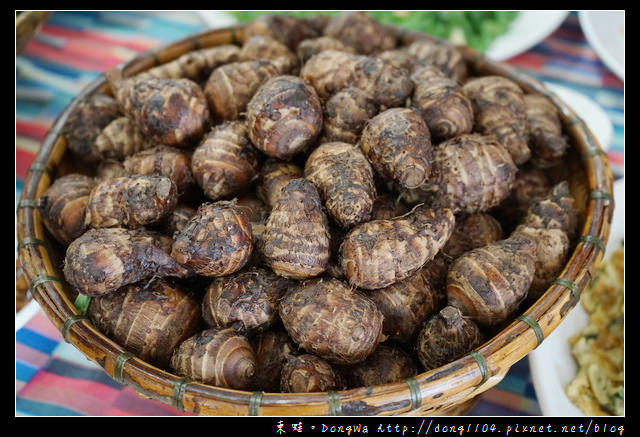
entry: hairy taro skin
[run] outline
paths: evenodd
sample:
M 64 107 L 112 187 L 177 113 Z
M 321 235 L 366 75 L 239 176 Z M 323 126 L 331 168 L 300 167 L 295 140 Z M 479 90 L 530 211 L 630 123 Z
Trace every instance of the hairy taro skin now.
M 430 131 L 422 117 L 413 110 L 408 108 L 392 108 L 378 114 L 366 123 L 358 144 L 376 172 L 406 188 L 415 188 L 422 185 L 428 180 L 431 173 L 433 150 Z
M 411 357 L 399 347 L 390 344 L 384 343 L 379 345 L 367 359 L 361 362 L 343 369 L 348 387 L 356 388 L 359 387 L 368 387 L 402 381 L 417 375 L 417 369 Z
M 352 144 L 356 144 L 367 120 L 376 115 L 378 110 L 374 100 L 367 95 L 364 91 L 354 87 L 348 87 L 331 96 L 324 105 L 324 113 L 323 142 L 327 142 L 338 141 Z
M 191 206 L 178 204 L 162 223 L 162 230 L 167 236 L 172 236 L 181 231 L 193 216 L 196 214 L 197 210 Z
M 429 65 L 434 66 L 441 70 L 445 75 L 458 83 L 464 82 L 468 76 L 469 70 L 466 60 L 460 51 L 450 44 L 427 39 L 423 39 L 414 42 L 409 45 L 406 50 L 414 58 L 414 69 L 416 65 Z
M 380 220 L 382 219 L 387 220 L 400 216 L 409 212 L 407 207 L 400 199 L 392 197 L 389 193 L 378 194 L 374 202 L 372 216 L 372 220 Z
M 84 233 L 87 228 L 85 220 L 86 210 L 91 190 L 95 185 L 95 181 L 88 176 L 77 174 L 69 174 L 55 180 L 52 184 L 43 194 L 41 198 L 42 206 L 42 219 L 47 230 L 61 243 L 67 245 Z
M 361 361 L 371 354 L 377 345 L 385 339 L 382 329 L 383 316 L 371 299 L 338 279 L 311 279 L 289 289 L 280 301 L 279 311 L 280 317 L 286 329 L 295 343 L 309 353 L 317 355 L 333 363 L 340 364 L 353 364 Z
M 245 41 L 239 53 L 239 61 L 248 61 L 264 59 L 269 60 L 281 66 L 282 73 L 290 73 L 295 74 L 299 67 L 297 57 L 287 46 L 271 37 L 263 35 L 253 35 Z
M 284 277 L 294 279 L 307 279 L 318 275 L 325 271 L 330 257 L 330 240 L 328 220 L 324 212 L 320 197 L 314 185 L 306 179 L 300 178 L 291 181 L 283 188 L 281 194 L 271 212 L 268 219 L 263 233 L 261 249 L 266 264 L 277 274 Z
M 272 78 L 260 87 L 247 105 L 247 125 L 248 135 L 254 145 L 268 156 L 287 160 L 297 153 L 304 150 L 312 144 L 320 133 L 323 123 L 322 105 L 313 87 L 298 77 L 285 75 Z
M 190 274 L 189 270 L 181 265 L 168 254 L 170 247 L 160 235 L 143 229 L 131 230 L 120 228 L 105 228 L 101 229 L 91 229 L 75 240 L 67 247 L 63 271 L 66 280 L 79 292 L 91 296 L 100 296 L 114 291 L 122 287 L 154 276 L 159 277 L 170 276 L 185 277 Z
M 520 304 L 526 297 L 535 273 L 536 247 L 535 241 L 523 234 L 518 234 L 466 253 L 458 258 L 450 268 L 447 278 L 447 292 L 448 304 L 457 308 L 465 315 L 470 317 L 480 325 L 489 326 L 498 324 L 506 320 L 514 314 Z
M 347 228 L 370 219 L 376 195 L 373 169 L 358 147 L 344 142 L 329 142 L 321 145 L 308 156 L 304 171 L 305 178 L 312 182 L 318 190 L 330 217 L 342 227 Z
M 330 363 L 320 357 L 310 354 L 303 354 L 296 356 L 288 356 L 282 368 L 280 383 L 280 391 L 286 393 L 299 393 L 324 392 L 342 388 L 342 379 L 339 374 Z
M 355 53 L 355 49 L 353 47 L 347 46 L 337 39 L 325 36 L 304 40 L 298 46 L 296 50 L 297 55 L 301 64 L 305 63 L 313 56 L 325 50 L 333 50 L 342 51 L 346 53 Z
M 251 344 L 255 353 L 256 362 L 255 389 L 270 392 L 276 392 L 280 390 L 280 385 L 282 370 L 288 356 L 296 354 L 296 347 L 286 331 L 282 329 L 272 330 L 264 331 L 250 338 Z
M 378 21 L 368 13 L 360 11 L 345 11 L 334 16 L 329 19 L 324 29 L 324 35 L 330 37 L 337 39 L 346 45 L 352 47 L 359 53 L 368 55 L 377 53 L 395 48 L 396 44 L 396 39 L 394 33 L 387 27 Z
M 93 154 L 101 160 L 111 159 L 120 161 L 127 157 L 145 149 L 152 147 L 154 144 L 149 141 L 131 118 L 124 116 L 115 119 L 105 126 L 96 138 L 93 144 Z
M 124 168 L 131 174 L 135 174 L 165 176 L 172 180 L 175 184 L 179 195 L 185 192 L 191 185 L 194 181 L 190 168 L 191 162 L 190 156 L 181 149 L 162 145 L 157 146 L 144 150 L 126 158 L 123 162 Z
M 200 306 L 196 298 L 184 288 L 163 279 L 153 279 L 147 283 L 143 282 L 125 286 L 114 292 L 92 299 L 88 311 L 88 316 L 98 329 L 113 339 L 126 349 L 145 361 L 166 368 L 174 349 L 184 340 L 194 334 L 200 329 L 201 319 Z
M 248 138 L 246 122 L 242 121 L 229 121 L 216 126 L 205 136 L 192 155 L 191 164 L 191 170 L 198 184 L 203 190 L 206 197 L 215 200 L 239 193 L 247 189 L 252 181 L 256 176 L 259 168 L 260 160 L 259 152 L 255 149 Z
M 239 270 L 245 265 L 251 254 L 253 246 L 251 226 L 245 212 L 232 202 L 219 201 L 214 203 L 205 203 L 200 205 L 196 213 L 176 236 L 171 251 L 171 256 L 179 262 L 192 270 L 196 273 L 205 276 L 224 276 Z
M 455 218 L 452 210 L 447 208 L 430 209 L 424 205 L 415 208 L 408 214 L 389 220 L 375 220 L 357 225 L 347 234 L 340 248 L 342 266 L 350 285 L 370 290 L 386 287 L 411 275 L 433 258 L 449 238 L 454 226 Z
M 484 135 L 494 135 L 498 140 L 509 152 L 513 160 L 516 165 L 522 165 L 528 161 L 531 157 L 531 151 L 528 144 L 528 139 L 527 126 L 522 117 L 515 113 L 508 106 L 494 105 L 485 106 L 476 113 L 475 122 L 477 132 Z
M 244 35 L 245 41 L 255 35 L 262 35 L 269 36 L 284 44 L 290 49 L 295 51 L 300 43 L 306 39 L 313 38 L 320 36 L 319 32 L 312 22 L 304 19 L 300 19 L 284 14 L 268 14 L 259 17 L 248 23 L 244 28 Z
M 280 160 L 273 158 L 268 158 L 261 167 L 259 173 L 256 188 L 256 193 L 270 208 L 274 207 L 283 189 L 291 180 L 295 179 L 302 178 L 304 173 L 303 169 L 294 163 Z
M 159 222 L 171 212 L 177 203 L 178 193 L 175 183 L 167 177 L 135 174 L 118 178 L 109 179 L 98 184 L 92 189 L 87 205 L 86 224 L 94 228 L 121 226 L 133 229 Z
M 427 371 L 447 364 L 461 357 L 482 344 L 484 340 L 484 336 L 476 323 L 463 315 L 459 309 L 451 306 L 446 306 L 439 313 L 435 314 L 426 321 L 419 333 L 416 348 L 420 362 Z
M 569 148 L 569 144 L 562 131 L 562 126 L 559 115 L 559 111 L 551 101 L 546 97 L 540 94 L 529 94 L 524 96 L 526 120 L 529 134 L 529 145 L 532 151 L 532 159 L 536 166 L 543 168 L 547 168 L 558 164 Z
M 251 388 L 254 383 L 256 368 L 256 361 L 254 352 L 247 338 L 232 328 L 209 328 L 189 338 L 183 342 L 174 350 L 170 363 L 171 367 L 177 374 L 202 383 L 215 386 L 244 390 Z

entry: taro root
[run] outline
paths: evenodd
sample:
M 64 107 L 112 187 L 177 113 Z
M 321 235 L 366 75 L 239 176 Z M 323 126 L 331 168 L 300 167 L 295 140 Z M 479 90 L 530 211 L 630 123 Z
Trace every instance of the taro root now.
M 391 340 L 403 343 L 409 342 L 427 317 L 439 309 L 446 299 L 444 291 L 432 287 L 424 267 L 407 278 L 383 288 L 371 291 L 366 295 L 373 300 L 384 317 L 383 332 Z
M 448 304 L 457 308 L 466 316 L 470 317 L 476 322 L 484 326 L 496 325 L 513 316 L 521 302 L 525 299 L 535 273 L 536 242 L 525 234 L 518 234 L 463 254 L 452 265 L 447 276 L 447 292 Z
M 374 101 L 363 91 L 354 87 L 348 87 L 335 94 L 325 103 L 324 112 L 324 119 L 323 142 L 340 141 L 356 145 L 366 121 L 375 116 L 377 112 L 377 108 Z
M 360 57 L 343 51 L 330 49 L 320 52 L 309 59 L 301 68 L 300 77 L 313 86 L 321 100 L 326 100 L 336 93 L 350 85 L 351 77 L 355 69 L 355 66 Z
M 125 286 L 114 292 L 98 297 L 92 298 L 87 313 L 93 324 L 102 332 L 113 339 L 126 349 L 145 361 L 163 368 L 167 368 L 173 350 L 181 343 L 200 329 L 201 315 L 199 302 L 192 294 L 182 287 L 163 279 L 153 279 L 148 282 L 142 282 Z
M 301 64 L 303 64 L 309 60 L 313 56 L 325 50 L 333 50 L 342 51 L 348 53 L 354 53 L 355 51 L 353 47 L 347 46 L 337 39 L 325 36 L 316 38 L 308 39 L 301 42 L 297 47 L 296 52 Z
M 524 96 L 525 107 L 525 111 L 529 135 L 529 145 L 532 151 L 532 159 L 535 165 L 541 168 L 547 168 L 558 164 L 566 152 L 569 146 L 567 139 L 563 136 L 561 123 L 558 110 L 552 102 L 546 97 L 540 94 L 529 94 Z
M 259 198 L 263 200 L 270 208 L 274 207 L 284 187 L 292 180 L 303 177 L 303 169 L 294 163 L 278 160 L 274 158 L 270 158 L 265 161 L 260 169 L 257 183 L 256 192 Z
M 264 224 L 270 212 L 270 207 L 266 204 L 252 192 L 249 192 L 236 199 L 236 204 L 239 208 L 243 209 L 248 218 L 251 223 L 260 223 Z
M 347 228 L 370 219 L 376 195 L 373 174 L 373 169 L 358 147 L 344 142 L 332 142 L 323 144 L 317 148 L 308 156 L 304 171 L 305 178 L 313 183 L 317 189 L 330 217 L 341 226 Z
M 144 150 L 126 158 L 123 162 L 123 166 L 129 173 L 134 174 L 165 176 L 172 180 L 175 184 L 179 195 L 184 193 L 194 182 L 190 167 L 191 161 L 189 156 L 183 150 L 173 147 L 159 145 L 152 148 Z
M 80 102 L 70 113 L 64 126 L 63 134 L 67 142 L 68 149 L 77 157 L 87 163 L 96 163 L 102 158 L 94 146 L 94 142 L 105 127 L 114 120 L 123 116 L 117 101 L 111 97 L 101 93 L 95 93 Z
M 378 195 L 374 202 L 373 210 L 371 220 L 389 220 L 402 215 L 409 211 L 405 204 L 400 199 L 396 199 L 387 193 Z
M 275 14 L 271 15 L 264 15 L 257 18 L 247 24 L 243 29 L 245 41 L 255 35 L 262 35 L 269 36 L 284 44 L 291 49 L 295 51 L 298 45 L 304 40 L 320 36 L 318 31 L 311 21 L 302 19 L 297 19 L 291 16 L 284 14 Z
M 245 121 L 231 121 L 216 126 L 208 133 L 195 150 L 191 159 L 191 170 L 199 186 L 203 189 L 205 196 L 211 200 L 215 200 L 239 193 L 247 189 L 251 181 L 256 177 L 259 166 L 259 153 L 252 145 L 247 135 L 247 129 Z
M 177 203 L 178 194 L 175 183 L 170 179 L 164 176 L 131 175 L 107 180 L 98 184 L 92 189 L 88 202 L 85 220 L 88 225 L 94 228 L 101 228 L 119 226 L 127 227 L 132 229 L 159 222 L 170 213 Z
M 552 187 L 548 194 L 532 203 L 522 223 L 523 225 L 543 229 L 561 229 L 571 237 L 575 234 L 577 221 L 577 212 L 574 205 L 575 201 L 570 195 L 568 182 L 564 181 Z
M 262 239 L 261 251 L 265 259 L 265 263 L 277 274 L 284 277 L 294 279 L 305 279 L 319 275 L 325 270 L 330 257 L 330 241 L 328 221 L 323 209 L 320 197 L 314 185 L 306 179 L 300 178 L 293 180 L 286 185 L 272 210 L 265 227 Z
M 368 55 L 377 53 L 395 48 L 396 44 L 395 34 L 390 29 L 379 22 L 373 17 L 366 12 L 358 11 L 346 11 L 331 17 L 328 21 L 324 29 L 324 35 L 339 40 L 346 45 L 352 47 L 359 53 Z
M 191 206 L 178 204 L 165 219 L 162 224 L 162 230 L 167 235 L 172 236 L 183 229 L 192 217 L 196 214 L 197 210 Z
M 414 64 L 427 65 L 433 65 L 443 72 L 446 76 L 459 83 L 463 82 L 466 78 L 468 74 L 467 62 L 461 52 L 452 45 L 428 39 L 423 39 L 412 43 L 407 47 L 407 51 L 414 59 Z
M 254 145 L 268 156 L 286 160 L 311 145 L 318 136 L 322 128 L 322 105 L 313 87 L 297 77 L 284 75 L 273 78 L 260 87 L 247 105 L 247 129 L 248 135 Z
M 114 291 L 124 286 L 152 277 L 162 277 L 166 276 L 187 277 L 190 272 L 169 255 L 170 243 L 165 240 L 169 238 L 143 229 L 131 230 L 120 228 L 90 229 L 70 244 L 67 249 L 63 269 L 66 280 L 79 292 L 91 296 L 100 296 Z
M 189 147 L 201 138 L 208 126 L 210 115 L 205 95 L 199 86 L 193 81 L 187 79 L 121 78 L 122 71 L 118 69 L 107 72 L 107 78 L 116 98 L 126 115 L 132 119 L 148 141 L 169 146 L 182 147 Z
M 279 312 L 282 322 L 295 343 L 309 353 L 317 355 L 333 363 L 340 364 L 352 364 L 362 361 L 371 354 L 377 345 L 386 339 L 382 331 L 383 316 L 373 301 L 338 279 L 311 279 L 290 288 L 280 301 Z
M 99 134 L 96 138 L 93 145 L 93 153 L 102 160 L 116 160 L 121 161 L 126 157 L 153 146 L 153 144 L 147 140 L 142 132 L 138 127 L 134 120 L 125 116 L 117 118 L 109 123 Z
M 130 174 L 123 166 L 122 162 L 116 160 L 110 159 L 100 161 L 96 169 L 96 173 L 94 179 L 96 183 L 100 183 L 110 179 L 112 179 L 120 177 L 129 176 Z
M 245 265 L 252 251 L 253 246 L 251 226 L 245 212 L 233 202 L 223 201 L 212 203 L 205 203 L 200 205 L 196 213 L 175 237 L 171 252 L 171 256 L 179 262 L 200 275 L 207 276 L 224 276 L 239 270 Z
M 341 377 L 329 362 L 317 356 L 310 354 L 302 354 L 298 356 L 288 356 L 283 366 L 280 381 L 280 391 L 286 393 L 297 393 L 324 392 L 342 388 Z
M 249 269 L 227 277 L 214 279 L 207 289 L 202 306 L 204 320 L 210 327 L 220 327 L 229 326 L 241 321 L 247 333 L 265 329 L 270 326 L 277 320 L 278 307 L 278 300 L 291 282 L 265 269 Z
M 464 94 L 460 86 L 434 66 L 424 66 L 412 74 L 411 78 L 414 84 L 412 103 L 420 112 L 425 121 L 434 140 L 438 142 L 463 134 L 472 132 L 474 115 L 470 101 Z
M 286 331 L 280 329 L 278 330 L 270 330 L 262 332 L 250 339 L 251 344 L 255 353 L 256 362 L 255 383 L 255 389 L 264 391 L 273 392 L 279 392 L 282 370 L 288 356 L 296 354 L 296 348 L 291 339 Z
M 262 35 L 253 35 L 245 41 L 239 53 L 238 58 L 239 61 L 249 61 L 263 59 L 269 60 L 276 64 L 280 65 L 282 73 L 294 73 L 298 68 L 298 58 L 287 46 L 271 37 Z
M 499 222 L 491 215 L 487 213 L 475 213 L 461 216 L 457 218 L 455 226 L 450 238 L 442 249 L 443 254 L 448 258 L 453 259 L 457 258 L 464 253 L 502 239 L 503 231 Z
M 385 62 L 390 64 L 396 67 L 404 70 L 409 74 L 413 69 L 415 60 L 411 54 L 407 51 L 406 47 L 399 48 L 390 50 L 383 51 L 376 56 Z
M 210 107 L 212 118 L 216 124 L 226 120 L 234 120 L 239 118 L 245 111 L 247 105 L 254 94 L 261 85 L 269 79 L 282 73 L 279 66 L 269 60 L 254 60 L 256 61 L 233 62 L 217 68 L 211 74 L 205 85 L 204 92 Z
M 419 334 L 416 348 L 419 360 L 426 371 L 434 369 L 449 363 L 463 356 L 482 344 L 484 340 L 484 336 L 476 323 L 463 315 L 459 309 L 451 306 L 447 306 L 438 313 L 429 318 L 424 324 Z
M 517 83 L 507 78 L 500 76 L 490 75 L 470 79 L 463 86 L 463 91 L 471 101 L 476 112 L 481 109 L 494 104 L 507 107 L 520 116 L 524 116 L 526 108 L 524 100 L 524 93 Z
M 77 174 L 69 174 L 55 180 L 50 187 L 46 190 L 41 198 L 43 223 L 48 231 L 61 243 L 67 245 L 84 233 L 87 228 L 87 224 L 85 220 L 86 210 L 90 193 L 95 184 L 94 180 L 88 176 Z
M 423 184 L 430 176 L 433 151 L 430 132 L 424 120 L 414 110 L 407 108 L 392 108 L 377 115 L 366 123 L 358 144 L 376 172 L 406 188 L 415 188 Z
M 431 209 L 424 205 L 415 208 L 408 214 L 389 220 L 375 220 L 357 225 L 346 236 L 341 247 L 341 263 L 346 277 L 351 285 L 370 290 L 382 288 L 409 277 L 435 256 L 449 238 L 454 227 L 455 219 L 452 210 L 445 208 Z
M 434 156 L 432 178 L 420 189 L 431 194 L 433 204 L 453 208 L 455 212 L 475 213 L 485 211 L 501 203 L 509 194 L 513 186 L 517 169 L 510 155 L 505 148 L 492 137 L 483 136 L 476 134 L 464 134 L 441 143 L 437 147 Z
M 214 386 L 245 390 L 251 388 L 254 383 L 256 368 L 256 361 L 254 352 L 247 338 L 233 328 L 209 328 L 185 340 L 174 350 L 170 363 L 171 367 L 178 375 L 183 376 L 195 381 Z
M 349 387 L 368 387 L 402 381 L 415 376 L 418 373 L 416 367 L 411 357 L 399 347 L 384 343 L 379 345 L 369 357 L 364 361 L 348 367 L 344 368 L 345 378 Z
M 202 83 L 208 78 L 213 70 L 218 67 L 225 64 L 237 61 L 240 50 L 237 46 L 230 44 L 215 46 L 191 51 L 169 62 L 150 69 L 139 74 L 135 77 L 142 78 L 178 79 L 183 78 L 192 80 L 197 83 Z

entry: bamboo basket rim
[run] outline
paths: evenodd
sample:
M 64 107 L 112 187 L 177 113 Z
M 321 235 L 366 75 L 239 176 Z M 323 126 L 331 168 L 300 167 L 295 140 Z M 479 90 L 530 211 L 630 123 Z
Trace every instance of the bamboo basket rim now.
M 185 411 L 207 415 L 254 415 L 303 416 L 354 415 L 358 416 L 398 414 L 421 415 L 445 411 L 473 398 L 500 382 L 510 367 L 539 345 L 558 325 L 579 301 L 580 293 L 591 280 L 600 261 L 609 235 L 614 204 L 611 197 L 613 179 L 606 156 L 592 133 L 575 112 L 537 80 L 507 65 L 493 61 L 467 47 L 457 46 L 472 69 L 481 74 L 498 74 L 514 80 L 527 92 L 538 92 L 547 96 L 560 111 L 562 122 L 580 156 L 588 181 L 589 194 L 586 207 L 586 218 L 576 245 L 564 269 L 539 300 L 507 326 L 472 352 L 442 367 L 425 372 L 401 382 L 337 391 L 313 393 L 273 393 L 245 391 L 216 387 L 190 381 L 149 364 L 131 354 L 96 329 L 67 296 L 64 280 L 59 278 L 52 263 L 38 206 L 38 199 L 53 180 L 53 171 L 62 160 L 67 147 L 62 131 L 69 114 L 80 101 L 96 91 L 109 92 L 104 73 L 92 81 L 56 118 L 28 172 L 17 210 L 18 226 L 18 256 L 32 295 L 65 339 L 89 359 L 99 364 L 110 377 L 131 387 L 144 397 L 156 399 Z M 242 25 L 227 28 L 208 30 L 176 41 L 142 54 L 119 66 L 125 77 L 169 61 L 189 51 L 224 44 L 241 44 L 244 38 Z M 440 39 L 418 32 L 396 29 L 401 45 L 418 39 Z

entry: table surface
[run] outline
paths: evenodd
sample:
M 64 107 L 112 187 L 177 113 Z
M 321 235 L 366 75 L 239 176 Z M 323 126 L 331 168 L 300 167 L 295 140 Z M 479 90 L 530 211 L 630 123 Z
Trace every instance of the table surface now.
M 26 172 L 55 117 L 87 84 L 104 71 L 130 59 L 137 54 L 207 28 L 195 13 L 77 12 L 53 12 L 36 38 L 30 42 L 16 60 L 16 203 L 19 199 Z M 160 402 L 140 398 L 134 390 L 113 380 L 99 367 L 85 358 L 78 350 L 63 341 L 59 332 L 40 310 L 36 311 L 16 333 L 16 415 L 39 416 L 109 416 L 132 415 L 136 416 L 179 415 L 186 414 Z M 622 177 L 624 169 L 624 83 L 608 70 L 585 39 L 576 13 L 571 13 L 556 31 L 535 47 L 505 62 L 541 80 L 561 85 L 582 93 L 598 103 L 613 123 L 613 135 L 608 154 L 614 176 Z M 541 414 L 532 383 L 527 358 L 514 365 L 498 385 L 484 393 L 469 414 L 479 416 L 524 416 Z

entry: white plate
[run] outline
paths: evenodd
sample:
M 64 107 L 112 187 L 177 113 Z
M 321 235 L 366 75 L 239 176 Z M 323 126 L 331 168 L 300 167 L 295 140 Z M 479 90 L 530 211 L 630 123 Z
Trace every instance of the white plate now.
M 624 81 L 625 59 L 625 11 L 581 11 L 579 14 L 579 20 L 585 36 L 590 44 L 600 57 L 604 64 Z
M 578 116 L 582 119 L 592 132 L 598 141 L 602 149 L 606 151 L 609 149 L 613 134 L 613 125 L 609 117 L 600 106 L 594 100 L 579 92 L 569 88 L 552 83 L 545 82 L 545 86 L 555 93 L 562 100 L 575 111 Z
M 572 403 L 566 395 L 564 389 L 573 379 L 577 372 L 577 366 L 571 354 L 568 339 L 583 329 L 588 324 L 588 316 L 582 305 L 578 304 L 561 323 L 538 348 L 534 349 L 528 356 L 533 383 L 542 414 L 550 416 L 585 416 L 582 412 Z M 625 191 L 624 184 L 624 179 L 614 182 L 614 192 L 615 206 L 610 236 L 605 252 L 605 259 L 615 248 L 619 247 L 624 238 Z
M 490 58 L 497 61 L 503 61 L 523 52 L 534 46 L 543 40 L 562 24 L 569 11 L 551 11 L 535 10 L 533 11 L 520 11 L 516 17 L 511 23 L 508 32 L 500 36 L 493 41 L 485 54 Z

